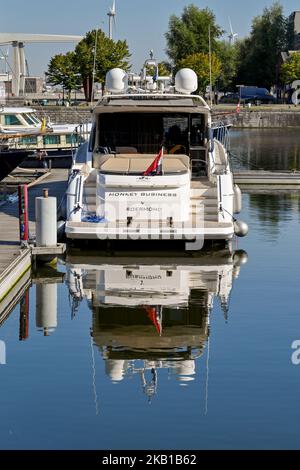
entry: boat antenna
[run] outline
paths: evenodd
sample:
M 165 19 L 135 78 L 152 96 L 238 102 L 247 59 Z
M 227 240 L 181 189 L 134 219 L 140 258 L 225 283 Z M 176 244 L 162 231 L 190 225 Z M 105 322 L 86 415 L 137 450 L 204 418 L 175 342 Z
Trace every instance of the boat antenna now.
M 93 101 L 94 95 L 94 89 L 95 77 L 96 61 L 97 47 L 98 29 L 96 29 L 95 41 L 94 48 L 94 57 L 93 64 L 92 79 L 91 96 L 91 102 L 90 100 L 91 106 Z
M 211 27 L 209 24 L 209 66 L 210 84 L 209 86 L 210 90 L 210 105 L 212 108 L 213 103 L 212 102 L 212 58 L 211 41 Z

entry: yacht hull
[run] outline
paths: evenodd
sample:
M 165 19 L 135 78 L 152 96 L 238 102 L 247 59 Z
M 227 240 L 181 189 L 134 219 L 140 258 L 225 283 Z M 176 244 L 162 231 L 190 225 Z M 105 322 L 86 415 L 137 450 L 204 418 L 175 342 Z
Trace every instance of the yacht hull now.
M 30 151 L 18 150 L 7 150 L 3 151 L 0 151 L 0 181 L 2 180 L 8 175 L 25 160 L 27 156 L 31 153 Z
M 34 154 L 32 154 L 25 159 L 20 166 L 23 168 L 50 168 L 48 167 L 55 168 L 62 168 L 67 169 L 71 168 L 73 160 L 73 153 L 71 149 L 57 149 L 53 150 L 47 150 L 47 156 L 40 159 Z
M 109 224 L 85 222 L 66 222 L 66 236 L 70 239 L 86 239 L 103 241 L 108 240 L 165 240 L 176 241 L 181 240 L 192 243 L 197 241 L 214 240 L 232 240 L 234 233 L 233 223 L 206 222 L 203 227 L 197 227 L 187 224 L 186 227 L 171 227 L 167 225 L 164 228 L 160 223 L 154 224 L 149 228 L 147 222 L 143 227 L 143 223 L 139 223 L 137 227 L 127 227 L 126 224 Z

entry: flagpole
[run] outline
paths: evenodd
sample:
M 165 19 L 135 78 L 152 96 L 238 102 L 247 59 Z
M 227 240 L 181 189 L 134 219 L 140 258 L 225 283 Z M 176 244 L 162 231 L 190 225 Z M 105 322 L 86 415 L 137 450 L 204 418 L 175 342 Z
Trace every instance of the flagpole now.
M 211 42 L 211 27 L 209 24 L 209 65 L 210 71 L 209 69 L 210 77 L 210 105 L 212 108 L 213 103 L 212 102 L 212 59 Z

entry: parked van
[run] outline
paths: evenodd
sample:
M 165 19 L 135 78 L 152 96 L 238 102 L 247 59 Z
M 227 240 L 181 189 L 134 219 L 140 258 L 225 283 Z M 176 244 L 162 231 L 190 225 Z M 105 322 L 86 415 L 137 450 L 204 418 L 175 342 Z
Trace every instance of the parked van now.
M 269 104 L 275 103 L 276 100 L 274 96 L 272 96 L 266 88 L 261 88 L 254 86 L 243 86 L 245 87 L 240 87 L 240 97 L 242 102 L 247 103 L 262 104 L 260 103 Z

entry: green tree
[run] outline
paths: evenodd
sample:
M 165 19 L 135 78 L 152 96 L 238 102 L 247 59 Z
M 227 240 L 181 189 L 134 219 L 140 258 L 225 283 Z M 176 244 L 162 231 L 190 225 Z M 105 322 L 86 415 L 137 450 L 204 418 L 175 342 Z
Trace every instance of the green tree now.
M 207 85 L 210 85 L 210 64 L 209 55 L 204 53 L 198 53 L 192 54 L 183 59 L 178 62 L 178 68 L 190 68 L 196 72 L 198 79 L 198 89 L 205 95 Z M 215 54 L 212 54 L 211 62 L 212 78 L 212 85 L 216 84 L 216 81 L 220 76 L 222 68 L 221 62 Z
M 283 8 L 277 1 L 269 8 L 265 8 L 262 15 L 254 18 L 252 24 L 251 35 L 239 44 L 239 61 L 238 80 L 245 85 L 255 85 L 268 88 L 277 83 L 279 79 L 278 74 L 278 60 L 280 52 L 287 48 L 288 28 L 288 23 L 286 18 L 283 14 Z
M 300 51 L 293 53 L 281 67 L 281 78 L 284 84 L 290 84 L 294 81 L 296 80 L 300 80 Z
M 47 80 L 50 84 L 54 85 L 58 85 L 62 86 L 64 90 L 68 91 L 68 99 L 70 100 L 71 91 L 79 88 L 82 86 L 82 82 L 76 62 L 74 52 L 68 52 L 65 54 L 59 54 L 52 57 L 48 66 L 48 70 L 46 74 Z
M 216 23 L 215 15 L 209 8 L 201 9 L 192 4 L 185 7 L 180 17 L 173 15 L 170 17 L 168 31 L 165 35 L 167 42 L 167 47 L 166 52 L 175 66 L 181 60 L 190 55 L 200 53 L 208 54 L 209 50 L 209 28 L 210 28 L 212 51 L 217 53 L 218 47 L 217 39 L 224 33 Z
M 220 41 L 218 45 L 218 57 L 221 62 L 221 71 L 220 76 L 217 83 L 218 85 L 218 89 L 227 91 L 229 90 L 234 91 L 236 83 L 236 76 L 238 68 L 238 53 L 239 49 L 238 42 L 232 45 L 225 41 Z
M 85 38 L 80 41 L 76 47 L 75 52 L 75 59 L 82 78 L 85 94 L 87 101 L 91 101 L 93 77 L 93 71 L 94 73 L 94 82 L 100 82 L 104 86 L 106 72 L 114 67 L 119 67 L 125 70 L 129 70 L 129 65 L 128 61 L 130 57 L 128 46 L 126 41 L 114 41 L 108 38 L 103 31 L 100 29 L 91 31 L 86 34 Z M 94 60 L 95 62 L 95 71 L 94 68 Z M 96 55 L 95 52 L 95 45 L 96 47 Z
M 170 65 L 166 62 L 162 62 L 158 63 L 158 72 L 159 76 L 170 76 L 172 72 Z M 148 75 L 154 75 L 156 71 L 154 66 L 147 66 L 146 69 Z

